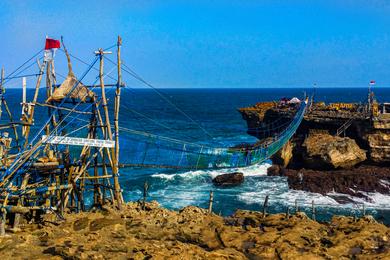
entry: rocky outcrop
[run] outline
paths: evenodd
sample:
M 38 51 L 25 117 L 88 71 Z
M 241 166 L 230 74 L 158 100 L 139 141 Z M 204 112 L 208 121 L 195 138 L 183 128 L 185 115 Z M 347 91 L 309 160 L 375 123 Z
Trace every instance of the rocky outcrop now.
M 354 140 L 358 146 L 366 151 L 366 155 L 365 164 L 373 164 L 387 166 L 390 164 L 390 114 L 380 114 L 373 117 L 366 113 L 364 107 L 352 103 L 346 104 L 333 104 L 325 105 L 322 101 L 312 105 L 308 110 L 293 139 L 291 140 L 294 148 L 293 157 L 289 165 L 292 167 L 303 167 L 298 163 L 303 160 L 301 153 L 303 144 L 307 136 L 313 131 L 320 131 L 327 132 L 331 135 L 337 136 L 337 130 L 346 123 L 348 126 L 341 134 Z M 246 122 L 248 127 L 248 134 L 255 136 L 259 139 L 265 138 L 258 129 L 264 124 L 269 124 L 276 128 L 278 123 L 283 125 L 294 117 L 295 111 L 277 105 L 270 107 L 269 102 L 259 103 L 254 106 L 245 108 L 240 108 L 239 111 Z M 278 164 L 283 165 L 284 161 L 277 161 Z
M 368 199 L 370 198 L 365 195 L 365 192 L 376 192 L 384 194 L 390 194 L 390 169 L 388 168 L 373 166 L 362 166 L 354 169 L 331 171 L 322 171 L 299 169 L 301 170 L 286 169 L 276 165 L 274 165 L 268 169 L 267 175 L 272 176 L 283 176 L 287 177 L 289 188 L 293 189 L 313 192 L 325 195 L 329 193 L 340 193 Z
M 377 131 L 376 133 L 368 134 L 366 136 L 368 143 L 370 151 L 370 157 L 372 161 L 376 163 L 380 163 L 384 161 L 390 161 L 390 133 L 386 133 L 381 131 Z
M 244 177 L 243 173 L 237 172 L 232 173 L 222 174 L 215 177 L 212 181 L 215 186 L 222 187 L 231 187 L 239 185 L 244 182 Z
M 291 142 L 289 140 L 283 147 L 283 148 L 276 153 L 272 158 L 272 161 L 274 164 L 281 165 L 284 167 L 287 167 L 291 160 L 293 156 L 293 146 Z
M 366 160 L 366 156 L 365 151 L 359 148 L 359 147 L 353 139 L 346 137 L 344 138 L 327 134 L 320 134 L 318 133 L 309 135 L 304 141 L 303 145 L 305 153 L 303 159 L 306 167 L 314 169 L 325 169 L 350 168 L 363 161 Z
M 176 212 L 161 208 L 155 203 L 147 203 L 147 210 L 143 210 L 139 203 L 128 203 L 119 211 L 108 208 L 95 212 L 65 215 L 66 220 L 61 222 L 46 216 L 46 221 L 40 224 L 28 224 L 21 232 L 0 237 L 0 254 L 5 259 L 305 259 L 352 259 L 364 257 L 368 259 L 386 258 L 390 252 L 390 229 L 367 216 L 356 221 L 351 217 L 334 217 L 330 223 L 319 223 L 308 218 L 305 214 L 300 212 L 294 215 L 277 214 L 264 216 L 259 212 L 238 210 L 233 216 L 226 218 L 213 214 L 209 214 L 206 210 L 190 206 Z

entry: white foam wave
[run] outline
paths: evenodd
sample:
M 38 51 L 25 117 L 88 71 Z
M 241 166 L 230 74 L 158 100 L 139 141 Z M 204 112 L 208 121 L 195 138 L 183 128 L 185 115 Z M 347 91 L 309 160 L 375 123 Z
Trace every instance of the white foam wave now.
M 309 205 L 314 201 L 315 204 L 334 205 L 339 204 L 333 198 L 316 193 L 309 192 L 297 190 L 289 190 L 287 182 L 271 182 L 266 185 L 263 184 L 262 190 L 256 191 L 244 192 L 238 195 L 239 200 L 246 204 L 259 204 L 263 203 L 266 196 L 268 195 L 270 203 L 275 202 L 285 205 L 294 205 L 296 201 L 300 205 Z
M 168 174 L 158 173 L 151 175 L 151 177 L 162 178 L 160 179 L 172 180 L 177 177 L 186 179 L 190 179 L 195 178 L 201 176 L 210 176 L 212 179 L 219 175 L 226 173 L 238 172 L 242 172 L 246 177 L 251 176 L 263 176 L 267 174 L 267 169 L 272 165 L 268 162 L 260 164 L 250 166 L 242 168 L 222 169 L 212 170 L 199 170 L 191 171 L 180 173 Z
M 346 208 L 360 208 L 364 204 L 366 208 L 381 209 L 389 209 L 390 200 L 390 196 L 379 193 L 368 193 L 360 192 L 365 196 L 369 198 L 369 202 L 365 198 L 355 197 L 350 195 L 332 192 L 325 195 L 305 191 L 295 190 L 288 190 L 284 191 L 279 190 L 279 194 L 272 192 L 272 184 L 270 188 L 260 191 L 243 192 L 238 195 L 238 199 L 247 204 L 259 204 L 263 203 L 266 196 L 269 195 L 269 199 L 270 203 L 275 202 L 285 205 L 295 205 L 296 201 L 301 206 L 310 206 L 313 201 L 316 206 L 325 206 L 339 208 L 341 207 Z M 351 202 L 343 203 L 339 203 L 334 197 L 342 197 L 346 198 Z
M 157 173 L 159 174 L 154 174 L 150 176 L 153 177 L 164 179 L 170 180 L 174 179 L 174 177 L 178 174 L 169 174 Z
M 326 194 L 333 197 L 343 197 L 347 198 L 350 202 L 350 203 L 341 204 L 346 207 L 355 207 L 362 206 L 363 203 L 366 207 L 382 209 L 389 209 L 390 201 L 390 195 L 387 195 L 375 192 L 376 193 L 370 192 L 359 192 L 364 196 L 363 198 L 359 197 L 352 196 L 347 194 L 344 194 L 333 192 Z M 365 197 L 369 198 L 368 199 L 368 200 L 364 198 Z

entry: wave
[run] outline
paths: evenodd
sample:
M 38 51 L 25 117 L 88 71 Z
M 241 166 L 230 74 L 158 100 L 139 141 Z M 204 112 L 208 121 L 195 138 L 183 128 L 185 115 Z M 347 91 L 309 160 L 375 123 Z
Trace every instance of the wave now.
M 294 207 L 296 202 L 299 207 L 308 208 L 314 203 L 317 207 L 335 210 L 342 210 L 343 208 L 354 209 L 361 209 L 363 202 L 366 208 L 380 209 L 388 208 L 390 201 L 390 196 L 377 193 L 368 193 L 360 192 L 364 197 L 369 198 L 369 200 L 344 194 L 334 193 L 322 194 L 298 190 L 291 190 L 285 177 L 273 176 L 265 177 L 268 169 L 271 165 L 270 161 L 265 163 L 244 168 L 230 169 L 206 170 L 197 170 L 175 173 L 156 173 L 151 175 L 155 182 L 158 183 L 159 189 L 153 192 L 164 204 L 171 207 L 178 208 L 188 205 L 197 205 L 207 203 L 209 191 L 214 190 L 216 203 L 220 203 L 229 208 L 257 208 L 262 205 L 266 196 L 269 195 L 269 206 L 277 205 L 276 207 L 283 211 L 287 206 Z M 219 188 L 213 186 L 211 179 L 218 175 L 237 171 L 242 172 L 246 178 L 242 185 L 230 188 Z M 171 200 L 172 197 L 176 198 Z
M 380 209 L 390 209 L 389 207 L 390 201 L 390 195 L 383 194 L 376 192 L 365 192 L 359 191 L 359 193 L 364 197 L 358 197 L 347 194 L 333 192 L 326 194 L 331 197 L 339 197 L 344 198 L 349 202 L 345 203 L 342 203 L 343 206 L 348 207 L 356 207 L 361 206 L 364 204 L 366 207 Z
M 315 204 L 338 205 L 337 201 L 330 197 L 322 194 L 298 190 L 293 190 L 289 189 L 287 181 L 283 180 L 279 177 L 269 181 L 265 181 L 254 184 L 254 191 L 243 192 L 238 195 L 238 199 L 242 202 L 246 204 L 262 204 L 266 196 L 269 196 L 269 204 L 276 203 L 284 205 L 295 205 L 296 201 L 300 205 L 306 205 L 311 204 L 314 200 Z
M 219 175 L 227 173 L 239 172 L 243 173 L 245 177 L 261 176 L 265 176 L 267 173 L 267 169 L 271 166 L 271 162 L 264 163 L 243 168 L 222 169 L 214 170 L 198 170 L 190 171 L 179 173 L 165 174 L 167 173 L 156 173 L 151 175 L 151 177 L 164 179 L 169 180 L 173 180 L 176 178 L 191 179 L 196 178 L 201 176 L 205 177 L 206 176 L 213 178 Z

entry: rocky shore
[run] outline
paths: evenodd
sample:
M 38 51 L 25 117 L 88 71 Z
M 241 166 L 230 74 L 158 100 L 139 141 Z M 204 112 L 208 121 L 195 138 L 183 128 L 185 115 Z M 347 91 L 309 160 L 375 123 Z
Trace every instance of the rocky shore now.
M 307 169 L 288 169 L 275 165 L 268 169 L 267 175 L 272 176 L 285 176 L 291 189 L 308 191 L 327 195 L 330 193 L 340 193 L 362 198 L 370 202 L 371 199 L 366 194 L 370 192 L 376 192 L 384 194 L 390 194 L 390 169 L 376 166 L 362 166 L 352 169 L 323 171 Z M 348 201 L 339 201 L 343 203 Z
M 24 224 L 22 231 L 0 238 L 0 255 L 6 259 L 164 259 L 295 259 L 349 259 L 354 258 L 375 259 L 386 259 L 390 253 L 390 228 L 378 223 L 369 216 L 359 219 L 348 217 L 334 217 L 330 223 L 319 223 L 310 219 L 303 213 L 297 213 L 288 217 L 284 214 L 266 215 L 256 212 L 238 210 L 232 217 L 223 217 L 208 213 L 203 209 L 190 206 L 178 211 L 172 211 L 162 208 L 156 202 L 147 203 L 144 211 L 139 203 L 127 203 L 121 211 L 110 208 L 104 208 L 95 212 L 87 212 L 76 214 L 66 214 L 63 221 L 55 220 L 53 215 L 46 215 L 40 224 Z
M 274 156 L 273 161 L 276 164 L 268 170 L 268 175 L 273 176 L 283 176 L 287 177 L 289 188 L 299 190 L 309 191 L 326 195 L 330 193 L 339 193 L 362 198 L 369 202 L 373 202 L 366 193 L 378 193 L 390 195 L 390 169 L 384 164 L 380 165 L 366 162 L 366 152 L 358 146 L 354 139 L 346 137 L 340 137 L 322 133 L 311 133 L 305 138 L 304 142 L 300 145 L 288 143 L 279 153 Z M 338 199 L 341 203 L 350 201 L 343 199 Z

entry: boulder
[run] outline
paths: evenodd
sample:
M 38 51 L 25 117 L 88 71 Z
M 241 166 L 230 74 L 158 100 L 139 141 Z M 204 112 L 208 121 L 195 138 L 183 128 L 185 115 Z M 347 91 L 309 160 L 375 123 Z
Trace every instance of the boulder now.
M 282 170 L 283 168 L 279 165 L 276 164 L 271 166 L 267 169 L 267 175 L 270 176 L 283 176 Z
M 340 168 L 347 169 L 352 167 L 361 162 L 366 160 L 366 152 L 360 148 L 353 139 L 346 137 L 341 137 L 320 133 L 316 133 L 314 134 L 310 134 L 305 140 L 303 144 L 304 152 L 304 161 L 305 167 L 315 169 L 335 169 Z
M 212 181 L 215 186 L 224 187 L 230 187 L 234 186 L 239 185 L 244 181 L 244 177 L 243 173 L 237 172 L 233 172 L 235 173 L 229 173 L 216 176 Z

